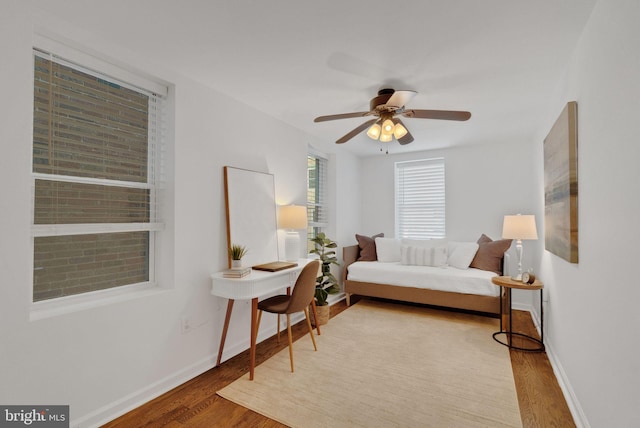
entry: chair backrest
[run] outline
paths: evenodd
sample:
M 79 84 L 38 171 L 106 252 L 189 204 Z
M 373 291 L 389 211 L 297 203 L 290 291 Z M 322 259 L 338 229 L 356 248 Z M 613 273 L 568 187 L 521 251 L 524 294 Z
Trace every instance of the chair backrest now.
M 311 304 L 311 302 L 315 295 L 316 280 L 320 266 L 320 260 L 314 260 L 306 265 L 302 270 L 298 277 L 293 289 L 292 293 L 286 313 L 293 313 L 302 311 Z

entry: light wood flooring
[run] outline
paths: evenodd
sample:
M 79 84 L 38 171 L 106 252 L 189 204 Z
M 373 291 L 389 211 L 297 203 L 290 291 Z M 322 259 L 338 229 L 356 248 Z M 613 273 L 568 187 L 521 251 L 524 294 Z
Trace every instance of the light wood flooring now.
M 216 367 L 103 426 L 110 428 L 153 427 L 200 427 L 207 428 L 222 427 L 226 428 L 233 427 L 286 427 L 281 424 L 252 411 L 237 405 L 216 395 L 216 391 L 224 387 L 243 375 L 248 371 L 248 350 Z M 523 427 L 558 427 L 567 428 L 576 427 L 554 374 L 546 353 L 532 353 L 511 350 L 511 358 Z M 288 345 L 286 339 L 277 344 L 275 336 L 260 343 L 257 348 L 256 359 L 257 365 L 274 355 Z M 538 337 L 537 332 L 528 312 L 514 311 L 514 330 Z M 297 323 L 292 329 L 294 340 L 308 333 L 303 323 Z M 348 308 L 343 300 L 330 308 L 332 317 Z M 351 302 L 357 302 L 357 298 Z

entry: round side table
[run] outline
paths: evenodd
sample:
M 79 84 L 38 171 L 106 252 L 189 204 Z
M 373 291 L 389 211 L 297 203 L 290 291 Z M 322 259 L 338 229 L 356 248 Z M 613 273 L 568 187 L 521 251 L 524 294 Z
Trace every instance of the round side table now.
M 508 276 L 492 277 L 492 282 L 496 285 L 501 287 L 500 299 L 500 331 L 493 333 L 493 338 L 499 343 L 512 349 L 533 352 L 541 352 L 545 350 L 544 341 L 543 292 L 543 283 L 537 280 L 532 285 L 515 280 Z M 512 321 L 512 304 L 511 289 L 518 289 L 534 291 L 539 289 L 540 293 L 540 339 L 518 332 L 513 332 Z M 517 346 L 513 344 L 512 337 L 519 337 L 533 343 L 534 347 L 527 347 Z M 506 341 L 500 340 L 504 336 Z

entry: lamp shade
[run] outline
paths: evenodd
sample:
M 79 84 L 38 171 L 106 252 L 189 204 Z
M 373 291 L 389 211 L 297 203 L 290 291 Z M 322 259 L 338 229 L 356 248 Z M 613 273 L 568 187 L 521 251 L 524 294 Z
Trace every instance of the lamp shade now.
M 375 140 L 377 140 L 379 137 L 381 133 L 381 126 L 377 123 L 376 123 L 371 126 L 367 132 L 367 135 L 371 138 Z
M 394 127 L 394 122 L 389 119 L 385 119 L 382 125 L 382 134 L 385 135 L 390 135 L 393 133 Z
M 406 128 L 400 123 L 396 123 L 394 127 L 393 133 L 396 139 L 399 139 L 405 136 L 408 132 Z
M 278 224 L 280 228 L 285 229 L 303 229 L 307 227 L 307 210 L 306 206 L 292 205 L 280 206 Z
M 379 141 L 382 142 L 391 142 L 392 140 L 392 134 L 384 134 L 384 133 L 380 135 Z
M 519 215 L 508 215 L 504 216 L 502 238 L 505 239 L 534 240 L 538 239 L 534 215 Z

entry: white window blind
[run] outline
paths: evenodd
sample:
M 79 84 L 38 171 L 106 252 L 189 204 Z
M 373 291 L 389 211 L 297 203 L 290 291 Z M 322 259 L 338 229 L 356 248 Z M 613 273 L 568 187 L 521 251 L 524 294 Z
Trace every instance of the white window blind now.
M 308 227 L 308 238 L 312 239 L 328 225 L 328 212 L 326 203 L 327 181 L 327 159 L 315 153 L 309 153 L 307 158 L 308 164 L 308 178 L 307 201 Z M 311 249 L 313 248 L 312 244 L 309 244 Z
M 412 238 L 419 239 L 444 238 L 446 233 L 445 224 L 445 164 L 443 158 L 401 162 L 395 163 L 395 183 L 396 199 L 395 204 L 396 238 Z
M 155 233 L 162 228 L 159 209 L 164 133 L 164 97 L 40 50 L 34 50 L 34 109 L 32 175 L 33 179 L 33 207 L 32 232 L 34 241 L 33 302 L 41 301 L 129 285 L 154 283 Z

